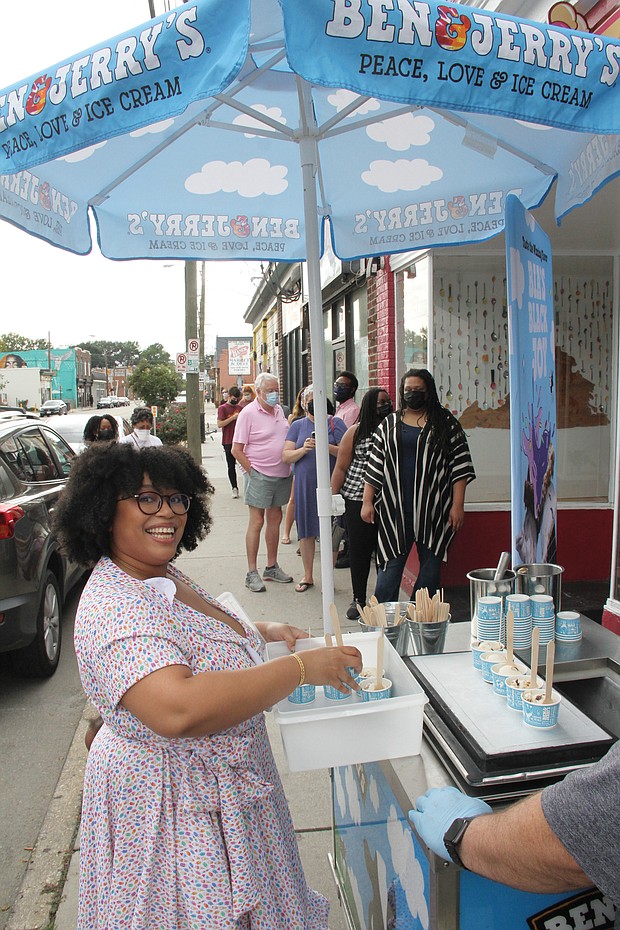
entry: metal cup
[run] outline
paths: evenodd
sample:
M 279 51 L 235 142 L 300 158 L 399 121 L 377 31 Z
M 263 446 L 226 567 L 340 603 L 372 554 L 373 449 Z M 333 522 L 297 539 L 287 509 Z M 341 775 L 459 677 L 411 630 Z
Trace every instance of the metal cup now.
M 428 655 L 441 654 L 444 650 L 450 615 L 443 621 L 431 622 L 407 621 L 414 655 Z

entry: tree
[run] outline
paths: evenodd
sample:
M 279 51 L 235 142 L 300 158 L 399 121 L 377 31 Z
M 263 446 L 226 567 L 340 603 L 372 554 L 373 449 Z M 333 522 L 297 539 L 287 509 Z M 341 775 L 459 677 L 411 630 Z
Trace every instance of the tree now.
M 167 364 L 151 364 L 146 360 L 142 360 L 136 367 L 129 379 L 129 384 L 135 396 L 140 398 L 148 405 L 166 406 L 178 395 L 182 388 L 183 382 L 181 377 L 177 375 L 171 366 Z
M 97 340 L 97 341 L 81 343 L 79 347 L 91 352 L 91 367 L 100 368 L 128 367 L 137 364 L 140 358 L 140 350 L 137 342 L 133 341 L 122 342 L 105 340 Z
M 48 350 L 48 340 L 43 338 L 33 339 L 14 333 L 7 333 L 0 336 L 0 352 L 17 352 L 38 349 Z
M 171 364 L 171 357 L 170 355 L 161 343 L 156 343 L 149 346 L 140 352 L 140 362 L 146 361 L 152 365 L 159 364 Z

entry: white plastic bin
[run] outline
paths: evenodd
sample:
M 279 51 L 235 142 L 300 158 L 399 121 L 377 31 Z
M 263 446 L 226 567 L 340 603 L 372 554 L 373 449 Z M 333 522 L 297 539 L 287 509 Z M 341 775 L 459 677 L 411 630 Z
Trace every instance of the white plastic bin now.
M 324 698 L 321 687 L 317 687 L 315 701 L 307 705 L 293 705 L 286 698 L 272 709 L 279 725 L 286 758 L 291 771 L 302 771 L 419 755 L 422 738 L 423 709 L 428 699 L 389 641 L 384 642 L 384 674 L 393 682 L 392 697 L 385 700 L 363 703 L 355 694 L 345 701 L 334 703 Z M 369 633 L 343 634 L 344 644 L 356 646 L 362 653 L 364 666 L 376 667 L 378 635 Z M 267 643 L 267 654 L 270 659 L 285 655 L 289 652 L 284 643 Z M 323 638 L 303 641 L 305 648 L 324 645 Z

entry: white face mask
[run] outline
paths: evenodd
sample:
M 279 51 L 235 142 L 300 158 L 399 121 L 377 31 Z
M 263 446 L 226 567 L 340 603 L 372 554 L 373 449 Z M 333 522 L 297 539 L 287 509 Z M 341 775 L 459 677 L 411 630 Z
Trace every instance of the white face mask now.
M 148 437 L 150 436 L 150 429 L 135 429 L 134 432 L 138 438 L 140 440 L 144 442 L 148 441 Z

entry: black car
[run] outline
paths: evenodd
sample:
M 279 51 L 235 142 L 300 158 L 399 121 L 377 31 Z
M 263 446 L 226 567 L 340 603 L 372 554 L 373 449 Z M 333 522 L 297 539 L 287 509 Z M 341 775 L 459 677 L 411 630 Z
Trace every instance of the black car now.
M 68 412 L 68 406 L 63 400 L 51 399 L 44 402 L 40 407 L 39 412 L 41 417 L 56 415 L 66 415 Z
M 13 419 L 0 419 L 0 652 L 10 652 L 12 665 L 17 672 L 32 677 L 47 677 L 55 672 L 60 656 L 62 633 L 62 606 L 67 593 L 83 574 L 83 568 L 67 560 L 60 551 L 51 527 L 51 514 L 69 476 L 75 453 L 61 437 L 46 425 L 17 414 Z

